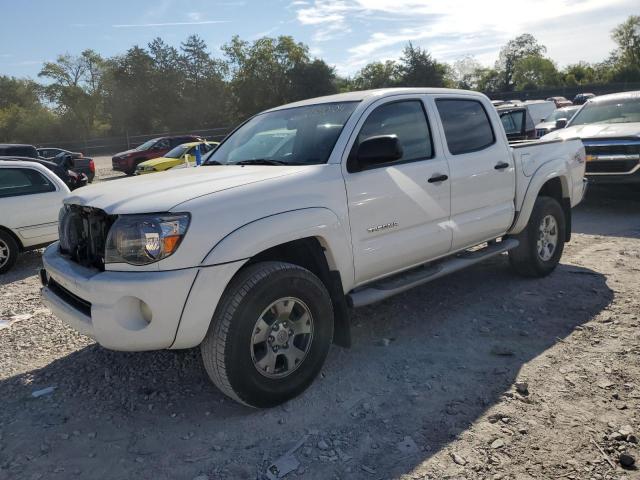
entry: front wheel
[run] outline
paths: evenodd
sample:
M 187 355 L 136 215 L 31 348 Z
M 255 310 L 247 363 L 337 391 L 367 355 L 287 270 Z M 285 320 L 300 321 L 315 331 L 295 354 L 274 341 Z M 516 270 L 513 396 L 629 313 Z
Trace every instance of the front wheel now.
M 4 273 L 10 270 L 14 265 L 16 263 L 19 252 L 19 246 L 13 237 L 5 231 L 0 230 L 0 274 Z
M 542 277 L 551 273 L 556 267 L 560 260 L 563 251 L 566 235 L 566 226 L 564 212 L 558 201 L 550 197 L 541 196 L 536 199 L 527 227 L 519 234 L 514 237 L 519 240 L 520 245 L 509 252 L 510 264 L 517 273 L 530 277 Z
M 280 262 L 261 262 L 241 270 L 232 281 L 220 300 L 207 334 L 200 348 L 205 368 L 214 384 L 226 395 L 246 405 L 259 408 L 276 406 L 298 395 L 310 385 L 322 367 L 329 350 L 333 334 L 333 316 L 332 303 L 324 285 L 313 273 L 296 265 Z

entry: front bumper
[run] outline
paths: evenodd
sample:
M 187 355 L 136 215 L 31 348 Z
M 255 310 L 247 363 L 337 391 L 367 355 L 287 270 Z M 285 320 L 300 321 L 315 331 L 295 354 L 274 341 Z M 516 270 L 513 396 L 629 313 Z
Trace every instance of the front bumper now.
M 640 184 L 640 169 L 636 169 L 633 173 L 626 173 L 616 174 L 612 173 L 608 174 L 591 174 L 587 173 L 586 176 L 589 180 L 589 184 Z
M 126 159 L 120 159 L 112 158 L 112 170 L 117 171 L 125 172 L 130 170 L 131 168 L 130 161 Z
M 61 255 L 57 241 L 46 249 L 43 256 L 44 269 L 41 275 L 43 283 L 42 294 L 43 301 L 57 317 L 81 333 L 91 337 L 104 347 L 115 350 L 138 351 L 171 348 L 188 348 L 198 345 L 204 338 L 217 303 L 228 282 L 243 262 L 217 266 L 167 271 L 127 272 L 100 271 L 81 266 Z

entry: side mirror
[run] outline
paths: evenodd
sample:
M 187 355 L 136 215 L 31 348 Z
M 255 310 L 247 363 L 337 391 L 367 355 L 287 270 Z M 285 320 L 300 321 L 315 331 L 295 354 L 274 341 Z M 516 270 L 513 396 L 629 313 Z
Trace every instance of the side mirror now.
M 565 128 L 568 122 L 569 121 L 565 118 L 561 118 L 557 120 L 556 119 L 555 127 L 556 129 L 560 129 Z
M 356 154 L 356 158 L 360 169 L 365 169 L 369 166 L 377 165 L 392 162 L 403 157 L 403 150 L 396 135 L 382 135 L 368 138 L 359 145 Z

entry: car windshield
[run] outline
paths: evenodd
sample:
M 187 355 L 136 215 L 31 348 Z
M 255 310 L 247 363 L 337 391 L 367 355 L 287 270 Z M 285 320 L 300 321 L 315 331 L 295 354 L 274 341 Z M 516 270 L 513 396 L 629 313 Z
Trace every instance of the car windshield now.
M 543 122 L 554 122 L 560 119 L 565 119 L 570 120 L 580 107 L 576 107 L 574 108 L 560 109 L 556 110 L 549 115 Z
M 189 146 L 183 145 L 179 145 L 171 150 L 166 154 L 163 156 L 166 158 L 172 158 L 177 159 L 182 157 L 191 147 Z
M 135 148 L 135 150 L 140 151 L 148 150 L 150 148 L 155 144 L 158 139 L 153 139 L 147 141 Z
M 308 165 L 326 163 L 344 125 L 356 107 L 358 102 L 339 102 L 304 106 L 274 111 L 256 115 L 238 129 L 207 157 L 205 164 L 240 164 L 244 163 Z
M 607 100 L 599 100 L 588 103 L 574 117 L 569 125 L 580 125 L 598 123 L 625 123 L 640 122 L 640 95 L 637 96 Z

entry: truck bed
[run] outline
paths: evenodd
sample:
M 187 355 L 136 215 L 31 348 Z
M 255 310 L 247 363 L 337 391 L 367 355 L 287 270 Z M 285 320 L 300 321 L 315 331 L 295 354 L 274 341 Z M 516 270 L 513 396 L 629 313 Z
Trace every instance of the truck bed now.
M 531 177 L 548 163 L 558 159 L 572 159 L 569 163 L 571 185 L 567 185 L 571 199 L 582 199 L 582 194 L 585 164 L 585 153 L 582 141 L 577 138 L 565 140 L 531 140 L 512 142 L 510 144 L 517 172 L 516 179 L 516 193 L 515 202 L 517 212 L 521 209 L 527 190 L 531 184 Z

